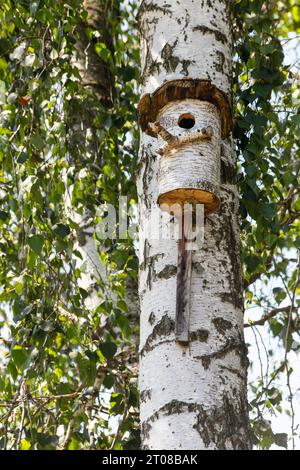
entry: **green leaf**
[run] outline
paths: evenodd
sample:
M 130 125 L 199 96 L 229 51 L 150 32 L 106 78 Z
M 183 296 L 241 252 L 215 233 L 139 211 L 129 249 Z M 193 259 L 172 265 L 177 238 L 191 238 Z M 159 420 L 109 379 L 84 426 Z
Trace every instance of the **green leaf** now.
M 274 442 L 274 435 L 271 433 L 265 433 L 265 434 L 262 439 L 261 444 L 262 449 L 266 449 L 268 450 Z
M 59 437 L 56 435 L 52 435 L 44 433 L 38 433 L 37 436 L 37 440 L 39 444 L 43 447 L 49 447 L 47 446 L 56 447 L 59 441 Z
M 112 359 L 115 354 L 117 351 L 117 345 L 114 343 L 110 341 L 108 341 L 106 342 L 101 344 L 99 348 L 103 355 L 108 359 Z
M 111 413 L 116 415 L 122 413 L 124 409 L 124 403 L 122 394 L 118 393 L 113 393 L 111 396 L 110 404 L 111 408 Z
M 85 359 L 80 359 L 78 363 L 79 374 L 84 386 L 92 386 L 94 383 L 97 373 L 96 361 L 92 359 L 87 359 L 83 358 Z
M 73 436 L 70 443 L 68 447 L 68 450 L 79 450 L 80 448 L 80 441 L 75 438 L 75 436 Z
M 253 164 L 254 165 L 249 165 L 246 167 L 246 171 L 247 175 L 251 178 L 256 174 L 257 170 L 257 166 Z
M 5 221 L 7 220 L 5 219 L 7 219 L 9 215 L 6 211 L 0 210 L 0 220 Z
M 288 448 L 288 446 L 287 441 L 288 437 L 286 433 L 278 433 L 274 435 L 274 441 L 277 446 L 282 447 L 286 449 Z
M 274 336 L 279 336 L 282 331 L 284 327 L 284 325 L 276 320 L 274 319 L 273 318 L 270 322 L 270 327 L 272 332 Z
M 97 43 L 95 46 L 95 50 L 96 52 L 104 62 L 108 62 L 111 57 L 111 54 L 105 43 Z
M 260 258 L 254 255 L 250 255 L 245 258 L 245 262 L 250 272 L 251 273 L 255 272 L 255 271 L 260 264 L 261 260 Z
M 24 152 L 22 152 L 17 161 L 19 163 L 25 163 L 28 159 L 28 154 Z
M 32 250 L 39 256 L 40 256 L 43 248 L 44 242 L 44 237 L 41 235 L 34 235 L 30 237 L 29 236 L 28 243 L 29 245 Z
M 8 65 L 6 61 L 3 57 L 0 57 L 0 70 L 2 70 L 6 71 Z
M 22 294 L 24 282 L 24 278 L 21 274 L 21 276 L 15 277 L 12 282 L 13 285 L 16 292 L 20 295 Z
M 120 299 L 117 303 L 118 308 L 121 308 L 119 309 L 125 312 L 128 312 L 128 307 L 125 301 L 121 300 Z
M 280 287 L 275 287 L 277 288 L 273 288 L 273 292 L 275 299 L 277 303 L 278 304 L 279 304 L 285 299 L 287 295 L 286 291 L 282 288 Z
M 55 330 L 55 324 L 52 322 L 48 320 L 46 321 L 42 321 L 39 325 L 39 326 L 42 330 L 46 332 L 50 332 L 54 330 Z
M 291 120 L 294 124 L 299 125 L 300 125 L 300 114 L 296 114 L 296 115 L 291 116 Z
M 129 396 L 128 401 L 131 406 L 137 406 L 139 401 L 139 393 L 136 387 L 132 386 L 130 389 L 130 393 Z
M 129 338 L 131 333 L 131 329 L 129 320 L 128 319 L 125 315 L 118 314 L 116 320 L 117 323 L 120 327 L 125 338 Z
M 121 67 L 119 70 L 122 75 L 124 82 L 126 82 L 130 81 L 136 77 L 136 68 L 131 66 L 127 66 L 125 67 Z
M 272 86 L 268 84 L 264 84 L 256 83 L 254 86 L 255 93 L 259 96 L 265 99 L 269 96 L 272 90 Z
M 267 219 L 272 219 L 275 217 L 277 208 L 276 209 L 276 204 L 270 204 L 264 203 L 260 205 L 260 210 L 262 215 Z
M 28 352 L 20 346 L 15 346 L 15 347 L 12 351 L 11 356 L 13 360 L 13 361 L 18 368 L 22 368 L 25 364 L 28 358 Z
M 20 445 L 20 450 L 29 450 L 31 446 L 31 443 L 25 439 L 22 439 Z
M 32 134 L 31 141 L 32 145 L 38 150 L 42 150 L 42 149 L 44 146 L 44 142 L 42 138 L 38 134 L 34 134 L 33 136 Z
M 63 238 L 70 234 L 70 228 L 69 226 L 64 224 L 59 223 L 52 227 L 53 232 L 59 237 Z
M 105 377 L 104 382 L 103 380 L 103 385 L 108 389 L 112 388 L 115 382 L 114 377 L 112 375 L 108 374 Z
M 9 375 L 10 374 L 14 381 L 15 380 L 16 380 L 19 374 L 17 369 L 16 366 L 12 360 L 10 360 L 7 366 L 6 371 Z

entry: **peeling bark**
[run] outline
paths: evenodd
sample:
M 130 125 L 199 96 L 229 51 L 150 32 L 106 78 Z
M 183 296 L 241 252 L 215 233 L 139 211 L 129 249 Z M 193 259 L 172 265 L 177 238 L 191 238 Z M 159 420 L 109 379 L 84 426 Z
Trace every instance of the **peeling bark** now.
M 156 211 L 159 187 L 159 161 L 158 150 L 162 142 L 147 130 L 147 124 L 145 119 L 142 128 L 138 189 L 140 205 L 140 270 L 139 287 L 141 307 L 140 372 L 142 442 L 144 449 L 250 449 L 251 445 L 246 394 L 247 355 L 243 334 L 242 283 L 239 250 L 238 197 L 236 185 L 235 157 L 231 138 L 222 133 L 223 140 L 220 145 L 218 176 L 214 184 L 219 187 L 220 209 L 205 219 L 205 235 L 204 246 L 193 254 L 191 283 L 190 328 L 190 339 L 188 347 L 178 344 L 175 339 L 177 240 L 161 240 L 148 237 L 146 229 L 150 211 Z M 153 117 L 156 113 L 151 106 L 151 96 L 165 83 L 186 78 L 205 80 L 226 96 L 227 102 L 231 103 L 231 41 L 229 0 L 184 0 L 177 2 L 143 0 L 141 4 L 138 18 L 141 32 L 143 94 L 146 94 L 140 108 L 151 110 Z M 166 214 L 165 224 L 172 228 L 175 219 Z M 183 161 L 182 173 L 189 172 L 188 163 Z M 192 175 L 197 179 L 198 171 Z

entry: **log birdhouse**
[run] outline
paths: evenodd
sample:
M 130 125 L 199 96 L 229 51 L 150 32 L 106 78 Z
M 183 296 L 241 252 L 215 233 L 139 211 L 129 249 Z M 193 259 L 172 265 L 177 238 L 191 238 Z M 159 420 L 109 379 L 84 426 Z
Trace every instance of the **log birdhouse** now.
M 147 94 L 142 97 L 139 105 L 140 125 L 145 132 L 158 138 L 159 167 L 158 174 L 158 197 L 157 201 L 162 210 L 167 210 L 171 205 L 193 203 L 203 204 L 205 216 L 217 210 L 219 206 L 219 199 L 221 148 L 221 139 L 227 136 L 231 127 L 231 108 L 225 95 L 208 81 L 203 80 L 185 79 L 170 81 L 158 88 L 152 95 Z
M 160 156 L 159 161 L 158 186 L 158 203 L 162 209 L 168 210 L 168 206 L 175 204 L 195 203 L 204 204 L 206 215 L 214 211 L 219 207 L 220 165 L 220 150 L 221 128 L 219 111 L 213 104 L 203 101 L 188 99 L 183 101 L 169 103 L 160 111 L 157 117 L 157 124 L 152 125 L 152 129 L 157 129 L 161 145 L 159 149 Z M 168 132 L 165 136 L 163 129 Z
M 221 140 L 228 136 L 232 126 L 231 107 L 224 93 L 218 89 L 207 80 L 184 79 L 166 82 L 152 94 L 147 94 L 142 97 L 139 104 L 140 125 L 143 131 L 158 139 L 158 147 L 157 152 L 159 156 L 158 175 L 158 195 L 157 202 L 162 210 L 171 211 L 176 215 L 175 207 L 182 207 L 186 204 L 203 204 L 205 216 L 218 210 L 219 204 L 220 170 L 221 156 Z M 188 344 L 189 338 L 190 283 L 191 279 L 192 252 L 187 247 L 187 242 L 191 242 L 192 226 L 192 217 L 180 210 L 181 222 L 181 235 L 178 248 L 177 291 L 175 332 L 177 341 Z

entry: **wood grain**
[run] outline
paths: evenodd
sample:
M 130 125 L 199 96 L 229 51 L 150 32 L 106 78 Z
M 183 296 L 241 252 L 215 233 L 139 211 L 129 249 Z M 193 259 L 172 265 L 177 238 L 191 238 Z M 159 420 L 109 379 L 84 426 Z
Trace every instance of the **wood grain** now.
M 175 335 L 176 341 L 185 344 L 189 343 L 189 331 L 190 309 L 191 274 L 192 258 L 192 251 L 186 249 L 187 243 L 192 240 L 192 213 L 186 211 L 182 213 L 181 224 L 181 234 L 178 246 L 178 258 L 177 281 L 176 306 Z
M 180 188 L 170 191 L 159 196 L 158 203 L 161 209 L 166 212 L 171 212 L 177 215 L 176 208 L 181 209 L 181 205 L 186 204 L 190 204 L 194 203 L 203 204 L 205 208 L 204 212 L 206 216 L 214 212 L 219 208 L 220 202 L 218 198 L 215 194 L 211 192 L 198 189 L 189 188 Z

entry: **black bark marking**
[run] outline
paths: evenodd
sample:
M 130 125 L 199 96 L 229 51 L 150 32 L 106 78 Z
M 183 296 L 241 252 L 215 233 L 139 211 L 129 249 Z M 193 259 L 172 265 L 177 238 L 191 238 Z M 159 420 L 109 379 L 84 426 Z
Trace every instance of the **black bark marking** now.
M 219 366 L 221 370 L 225 370 L 231 373 L 236 375 L 237 376 L 244 382 L 246 382 L 247 374 L 243 375 L 240 370 L 237 369 L 232 367 L 229 367 L 221 365 Z
M 175 414 L 179 414 L 185 412 L 185 411 L 192 412 L 197 410 L 199 405 L 195 404 L 196 403 L 191 403 L 180 401 L 174 399 L 168 403 L 163 406 L 152 415 L 148 419 L 142 423 L 142 431 L 143 441 L 149 437 L 152 426 L 152 423 L 158 419 L 160 414 L 165 414 L 163 415 L 169 416 Z
M 216 51 L 217 60 L 218 61 L 214 63 L 215 67 L 215 69 L 219 72 L 224 73 L 225 58 L 224 54 L 220 51 Z
M 166 265 L 160 272 L 155 275 L 155 280 L 158 279 L 167 279 L 171 278 L 175 276 L 177 272 L 177 267 L 174 265 Z
M 203 366 L 206 371 L 208 369 L 213 359 L 222 359 L 230 352 L 234 351 L 240 356 L 241 362 L 242 367 L 247 367 L 248 365 L 247 353 L 247 349 L 245 344 L 243 338 L 239 337 L 240 338 L 231 338 L 227 339 L 223 347 L 216 351 L 210 354 L 199 356 L 195 356 L 195 359 L 201 360 Z
M 192 403 L 181 401 L 175 399 L 164 405 L 145 421 L 142 425 L 142 432 L 143 440 L 149 438 L 149 434 L 152 427 L 152 423 L 156 421 L 161 414 L 168 416 L 187 412 L 196 414 L 196 422 L 194 427 L 200 435 L 203 442 L 206 448 L 212 447 L 218 450 L 234 449 L 235 450 L 246 450 L 252 448 L 251 439 L 251 433 L 248 422 L 248 406 L 246 396 L 241 393 L 237 400 L 231 400 L 229 394 L 224 392 L 221 398 L 221 406 L 205 409 L 202 405 L 192 402 Z M 233 395 L 237 392 L 232 390 Z
M 166 337 L 171 335 L 174 332 L 175 328 L 175 323 L 166 313 L 161 319 L 154 327 L 152 332 L 148 337 L 143 348 L 141 349 L 140 354 L 142 356 L 147 352 L 151 351 L 155 346 L 153 344 L 157 338 L 162 336 Z
M 206 448 L 211 447 L 221 450 L 231 449 L 236 450 L 247 450 L 252 448 L 250 435 L 251 435 L 247 418 L 248 414 L 248 407 L 246 398 L 242 393 L 238 398 L 233 401 L 229 396 L 224 394 L 222 401 L 222 406 L 206 410 L 201 406 L 198 407 L 198 411 L 197 422 L 194 426 L 200 434 Z
M 174 55 L 173 52 L 178 42 L 178 40 L 176 40 L 172 46 L 168 43 L 166 43 L 161 52 L 161 56 L 163 60 L 163 65 L 167 72 L 175 72 L 176 69 L 181 60 L 180 59 L 179 57 Z
M 153 257 L 149 257 L 148 260 L 148 270 L 146 283 L 150 291 L 152 288 L 152 282 L 154 270 L 154 261 Z
M 143 390 L 140 395 L 140 400 L 141 402 L 145 402 L 149 399 L 151 399 L 152 394 L 152 390 L 150 389 L 145 389 L 147 390 Z
M 193 28 L 193 32 L 198 31 L 205 35 L 206 34 L 211 34 L 215 36 L 216 40 L 224 44 L 226 44 L 228 41 L 226 35 L 219 31 L 220 30 L 210 28 L 204 25 L 198 25 Z
M 215 327 L 220 334 L 225 334 L 227 329 L 228 330 L 231 329 L 233 326 L 231 322 L 224 319 L 225 318 L 219 317 L 212 320 L 212 321 Z
M 154 312 L 151 312 L 149 316 L 148 320 L 151 326 L 155 323 L 156 318 Z
M 224 302 L 234 303 L 233 296 L 232 297 L 232 292 L 225 292 L 221 294 L 220 295 L 221 301 Z
M 194 60 L 189 60 L 185 59 L 181 61 L 182 70 L 181 71 L 182 74 L 187 77 L 189 74 L 188 68 L 192 63 L 196 63 L 195 62 Z
M 190 334 L 190 341 L 194 341 L 207 342 L 207 340 L 209 336 L 209 331 L 204 329 L 199 329 L 195 331 L 192 331 Z
M 151 163 L 156 157 L 151 152 L 151 148 L 143 147 L 141 152 L 141 156 L 140 160 L 138 164 L 138 169 L 139 173 L 142 173 L 142 179 L 144 191 L 143 196 L 146 208 L 149 208 L 151 204 L 151 200 L 149 192 L 149 182 L 151 181 L 153 174 L 153 169 Z
M 149 48 L 147 46 L 147 52 L 146 56 L 144 69 L 143 69 L 140 80 L 142 84 L 144 84 L 148 76 L 156 74 L 155 73 L 155 72 L 159 73 L 160 68 L 160 64 L 155 60 L 153 59 Z
M 163 258 L 165 256 L 164 253 L 154 255 L 150 256 L 147 254 L 150 246 L 149 242 L 146 239 L 144 246 L 144 261 L 140 264 L 139 269 L 142 271 L 146 269 L 149 264 L 154 263 L 155 260 L 156 262 L 159 258 Z
M 230 163 L 224 159 L 221 159 L 221 183 L 224 184 L 233 184 L 233 185 L 237 184 L 237 173 L 235 164 Z
M 205 271 L 201 263 L 199 262 L 193 261 L 192 264 L 192 272 L 195 272 L 197 274 L 202 275 Z
M 167 15 L 172 15 L 171 4 L 165 4 L 164 6 L 160 6 L 153 2 L 147 3 L 143 0 L 138 10 L 137 17 L 137 21 L 139 22 L 141 21 L 141 17 L 144 13 L 155 12 L 161 12 Z

